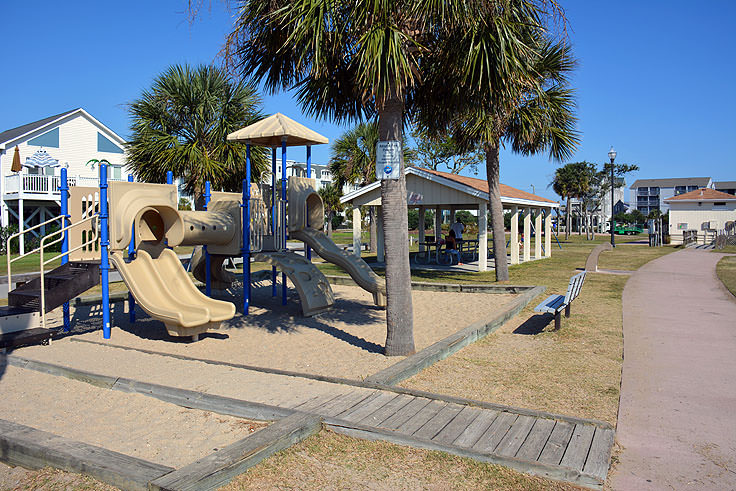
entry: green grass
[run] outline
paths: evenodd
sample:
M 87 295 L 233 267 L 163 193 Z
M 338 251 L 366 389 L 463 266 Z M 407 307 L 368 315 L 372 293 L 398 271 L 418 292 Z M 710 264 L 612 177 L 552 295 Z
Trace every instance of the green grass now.
M 717 263 L 716 272 L 718 277 L 729 291 L 736 297 L 736 257 L 732 256 L 725 256 Z

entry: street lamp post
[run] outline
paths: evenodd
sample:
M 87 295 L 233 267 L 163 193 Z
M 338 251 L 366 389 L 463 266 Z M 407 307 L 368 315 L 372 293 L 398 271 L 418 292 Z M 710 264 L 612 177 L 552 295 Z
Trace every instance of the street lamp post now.
M 611 224 L 610 228 L 611 242 L 611 246 L 615 248 L 614 227 L 615 229 L 614 210 L 614 190 L 615 186 L 614 167 L 614 161 L 617 154 L 612 145 L 607 155 L 610 157 L 611 171 Z

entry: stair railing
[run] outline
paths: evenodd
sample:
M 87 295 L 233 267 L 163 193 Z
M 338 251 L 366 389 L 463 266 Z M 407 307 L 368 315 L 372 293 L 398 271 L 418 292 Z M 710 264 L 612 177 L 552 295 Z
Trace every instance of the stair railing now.
M 45 276 L 44 269 L 45 265 L 96 242 L 98 239 L 100 227 L 99 218 L 99 213 L 72 224 L 66 226 L 54 232 L 43 237 L 40 244 L 40 304 L 42 328 L 46 329 L 45 288 Z M 92 237 L 85 242 L 65 252 L 59 254 L 44 261 L 44 248 L 64 241 L 64 232 L 88 222 L 94 222 L 92 228 L 95 233 L 90 233 L 88 237 Z M 60 236 L 52 241 L 46 243 L 46 241 L 56 236 Z
M 58 220 L 62 220 L 64 218 L 62 214 L 29 228 L 20 231 L 8 237 L 6 241 L 7 272 L 8 289 L 12 289 L 12 274 L 11 267 L 12 263 L 21 259 L 29 255 L 40 251 L 41 247 L 35 249 L 24 253 L 15 258 L 11 258 L 11 241 L 15 238 L 20 237 L 26 233 L 38 229 Z

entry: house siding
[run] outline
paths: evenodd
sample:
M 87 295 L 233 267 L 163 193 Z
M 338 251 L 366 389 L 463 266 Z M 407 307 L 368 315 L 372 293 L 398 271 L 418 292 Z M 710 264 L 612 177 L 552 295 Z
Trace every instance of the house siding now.
M 678 230 L 678 224 L 687 224 L 686 230 L 698 230 L 698 242 L 703 243 L 706 239 L 706 235 L 711 236 L 712 234 L 705 234 L 709 229 L 708 225 L 712 221 L 717 222 L 717 230 L 722 230 L 726 222 L 736 220 L 736 202 L 732 201 L 727 201 L 725 206 L 716 207 L 713 202 L 685 202 L 679 203 L 675 202 L 669 203 L 670 210 L 669 227 L 669 231 L 673 245 L 682 243 L 683 237 L 682 230 Z

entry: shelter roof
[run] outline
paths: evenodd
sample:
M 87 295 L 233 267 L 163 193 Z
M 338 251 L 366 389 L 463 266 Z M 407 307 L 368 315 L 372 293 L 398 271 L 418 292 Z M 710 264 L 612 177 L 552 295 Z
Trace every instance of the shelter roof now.
M 688 186 L 698 186 L 698 188 L 707 188 L 711 181 L 711 177 L 690 177 L 688 178 L 674 178 L 652 179 L 639 179 L 633 182 L 630 188 L 632 189 L 640 187 L 663 187 Z
M 329 142 L 327 138 L 280 113 L 277 113 L 260 121 L 231 133 L 226 137 L 230 141 L 238 141 L 258 146 L 275 147 L 280 147 L 285 140 L 287 146 L 295 146 L 325 144 Z
M 416 167 L 406 167 L 405 172 L 406 176 L 412 175 L 417 177 L 463 193 L 468 196 L 468 204 L 477 203 L 477 199 L 488 201 L 489 197 L 487 181 L 480 179 Z M 558 203 L 550 200 L 500 183 L 501 201 L 506 205 L 513 205 L 541 207 L 559 207 Z M 345 195 L 341 199 L 341 203 L 348 203 L 379 188 L 381 181 L 377 181 Z M 412 192 L 410 181 L 407 180 L 407 192 Z
M 669 203 L 669 202 L 690 201 L 736 201 L 736 196 L 709 188 L 702 188 L 665 199 L 664 202 Z

